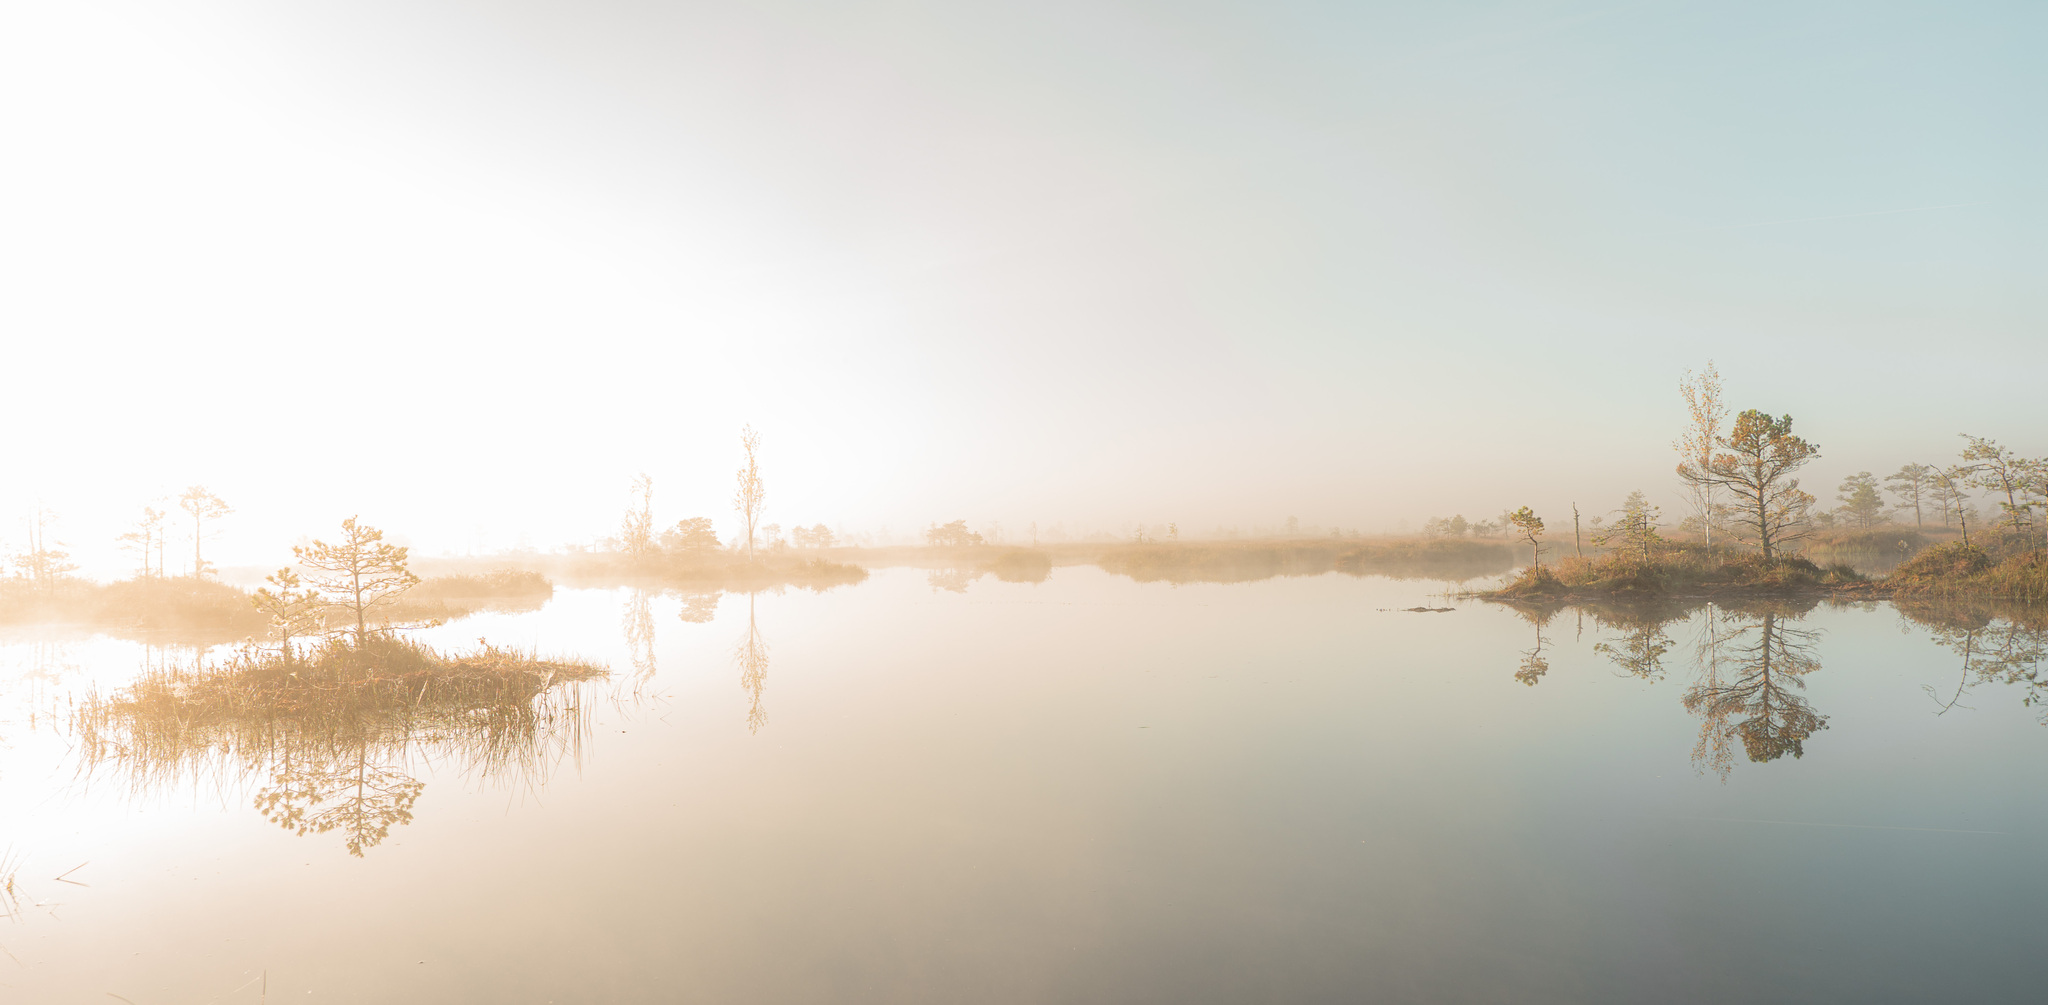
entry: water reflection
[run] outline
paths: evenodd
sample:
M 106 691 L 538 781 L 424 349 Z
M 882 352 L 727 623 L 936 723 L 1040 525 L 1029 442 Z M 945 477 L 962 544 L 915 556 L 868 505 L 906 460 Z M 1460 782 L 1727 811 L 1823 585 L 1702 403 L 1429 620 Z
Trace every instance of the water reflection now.
M 749 698 L 747 721 L 750 733 L 756 733 L 766 722 L 764 696 L 769 660 L 769 648 L 760 632 L 756 618 L 755 593 L 748 592 L 748 623 L 746 632 L 736 645 L 734 652 L 736 666 L 740 673 L 740 681 Z
M 606 676 L 604 669 L 585 663 L 537 660 L 484 645 L 474 653 L 448 659 L 398 640 L 374 640 L 342 673 L 329 669 L 344 656 L 283 672 L 246 653 L 222 666 L 147 670 L 129 687 L 109 697 L 89 696 L 70 718 L 86 780 L 117 779 L 139 796 L 187 785 L 257 786 L 253 806 L 268 820 L 299 835 L 339 832 L 350 855 L 360 857 L 386 839 L 393 827 L 407 824 L 427 784 L 412 773 L 419 764 L 450 765 L 477 782 L 540 786 L 564 757 L 579 756 L 591 726 L 577 683 Z
M 1681 706 L 1701 720 L 1691 759 L 1698 769 L 1727 779 L 1733 770 L 1737 746 L 1752 763 L 1765 763 L 1787 756 L 1802 757 L 1806 740 L 1827 727 L 1828 718 L 1815 710 L 1803 694 L 1806 676 L 1822 668 L 1817 652 L 1821 632 L 1797 624 L 1816 604 L 1759 601 L 1735 607 L 1704 603 L 1578 606 L 1581 615 L 1590 613 L 1605 636 L 1592 647 L 1626 675 L 1650 682 L 1662 681 L 1669 671 L 1666 663 L 1682 646 L 1669 629 L 1680 624 L 1691 626 L 1692 680 L 1680 697 Z M 1536 626 L 1536 647 L 1524 652 L 1516 679 L 1533 687 L 1548 671 L 1542 628 L 1558 608 L 1524 607 L 1517 611 Z
M 1803 696 L 1804 676 L 1821 668 L 1816 654 L 1819 632 L 1795 627 L 1781 612 L 1767 610 L 1760 613 L 1722 612 L 1719 624 L 1733 630 L 1714 634 L 1698 678 L 1681 699 L 1685 708 L 1702 719 L 1699 739 L 1691 754 L 1695 765 L 1727 778 L 1733 767 L 1733 743 L 1738 740 L 1750 762 L 1763 763 L 1791 754 L 1795 759 L 1803 756 L 1803 742 L 1814 733 L 1826 728 L 1827 718 L 1815 712 Z
M 1983 603 L 1933 602 L 1898 603 L 1899 611 L 1908 621 L 1927 626 L 1934 642 L 1951 652 L 1958 661 L 1954 687 L 1929 685 L 1924 689 L 1935 700 L 1940 715 L 1959 705 L 1970 688 L 1982 683 L 1999 683 L 2022 688 L 2021 702 L 2028 707 L 2043 706 L 2042 721 L 2048 725 L 2048 682 L 2041 675 L 2043 661 L 2048 661 L 2048 609 Z
M 1543 656 L 1545 641 L 1542 634 L 1543 627 L 1548 622 L 1551 612 L 1536 610 L 1522 610 L 1522 614 L 1533 623 L 1535 631 L 1535 643 L 1532 648 L 1523 652 L 1519 667 L 1514 676 L 1517 681 L 1528 686 L 1536 686 L 1549 671 L 1548 661 Z
M 655 653 L 655 629 L 648 590 L 636 587 L 630 590 L 622 616 L 622 626 L 631 664 L 634 668 L 633 681 L 636 686 L 653 679 L 657 669 Z

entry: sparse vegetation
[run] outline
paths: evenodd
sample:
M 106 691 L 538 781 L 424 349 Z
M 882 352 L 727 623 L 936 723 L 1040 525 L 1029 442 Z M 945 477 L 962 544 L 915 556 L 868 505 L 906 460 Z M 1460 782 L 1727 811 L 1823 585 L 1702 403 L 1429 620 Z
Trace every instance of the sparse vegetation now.
M 253 801 L 269 820 L 302 835 L 340 830 L 351 853 L 359 857 L 412 817 L 411 809 L 426 785 L 405 771 L 409 752 L 461 757 L 473 772 L 487 776 L 505 771 L 544 772 L 554 756 L 579 743 L 584 730 L 581 704 L 539 700 L 561 685 L 607 677 L 606 668 L 581 660 L 546 659 L 484 644 L 470 654 L 450 655 L 380 632 L 358 641 L 351 635 L 329 637 L 296 660 L 249 648 L 222 666 L 150 671 L 113 696 L 87 698 L 72 717 L 88 771 L 119 770 L 138 788 L 225 766 L 267 780 Z

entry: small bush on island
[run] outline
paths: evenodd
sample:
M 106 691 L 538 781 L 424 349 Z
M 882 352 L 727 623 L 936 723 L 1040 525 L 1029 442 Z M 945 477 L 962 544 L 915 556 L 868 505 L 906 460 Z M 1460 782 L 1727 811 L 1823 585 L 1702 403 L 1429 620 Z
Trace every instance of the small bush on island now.
M 981 568 L 994 574 L 999 580 L 1016 583 L 1041 583 L 1049 577 L 1052 566 L 1051 556 L 1043 551 L 1035 549 L 1007 549 L 983 562 Z

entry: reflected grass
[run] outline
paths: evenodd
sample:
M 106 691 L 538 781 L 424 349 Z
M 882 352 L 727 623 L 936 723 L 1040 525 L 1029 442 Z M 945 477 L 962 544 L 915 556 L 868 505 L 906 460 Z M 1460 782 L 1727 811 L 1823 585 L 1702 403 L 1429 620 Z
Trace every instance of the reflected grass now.
M 113 696 L 89 695 L 74 711 L 72 723 L 87 778 L 113 774 L 139 794 L 202 779 L 268 778 L 254 802 L 271 821 L 302 834 L 342 829 L 355 856 L 382 840 L 391 826 L 407 822 L 423 786 L 407 769 L 415 758 L 454 763 L 470 776 L 543 783 L 552 765 L 565 755 L 579 754 L 590 725 L 573 684 L 609 676 L 605 667 L 582 660 L 546 659 L 482 643 L 471 653 L 451 655 L 390 635 L 375 635 L 360 645 L 341 637 L 329 638 L 297 658 L 246 650 L 220 666 L 153 669 Z

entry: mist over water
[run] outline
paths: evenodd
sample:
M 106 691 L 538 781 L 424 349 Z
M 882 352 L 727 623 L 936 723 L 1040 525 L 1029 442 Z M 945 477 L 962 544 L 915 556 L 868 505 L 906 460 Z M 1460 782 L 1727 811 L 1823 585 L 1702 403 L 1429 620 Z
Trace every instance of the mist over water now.
M 6 980 L 25 1001 L 205 998 L 266 974 L 270 993 L 390 1001 L 735 999 L 763 1001 L 1324 999 L 1368 986 L 1399 1000 L 1688 1001 L 1796 997 L 1913 1001 L 1965 982 L 1986 1001 L 2023 993 L 2044 922 L 2037 869 L 2045 789 L 2032 662 L 1991 665 L 1984 653 L 2041 638 L 2005 621 L 1920 624 L 1883 607 L 1722 609 L 1527 618 L 1409 581 L 1327 575 L 1236 584 L 1144 584 L 1089 568 L 1061 569 L 1037 585 L 982 577 L 956 591 L 925 570 L 893 568 L 852 589 L 725 594 L 705 621 L 688 595 L 626 588 L 561 590 L 538 611 L 479 614 L 418 635 L 456 649 L 475 637 L 606 660 L 611 676 L 478 704 L 470 714 L 251 711 L 237 740 L 103 719 L 89 742 L 68 710 L 139 663 L 189 664 L 192 652 L 68 636 L 4 643 L 7 769 L 0 777 L 17 884 L 0 941 L 20 963 Z M 279 827 L 279 791 L 317 791 L 336 829 Z
M 704 3 L 108 1 L 0 7 L 0 776 L 0 1002 L 1271 1002 L 2018 1001 L 2039 983 L 2048 602 L 2048 468 L 2036 385 L 2048 364 L 2038 112 L 2048 11 L 2021 5 L 1618 4 L 1573 0 L 1435 4 Z

